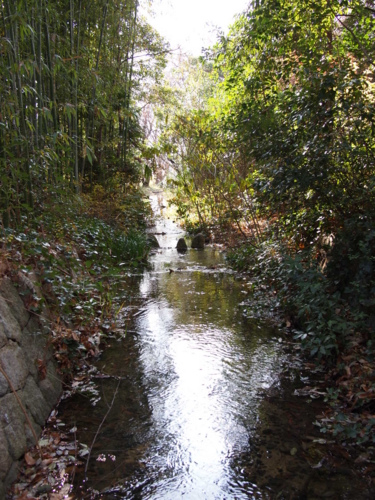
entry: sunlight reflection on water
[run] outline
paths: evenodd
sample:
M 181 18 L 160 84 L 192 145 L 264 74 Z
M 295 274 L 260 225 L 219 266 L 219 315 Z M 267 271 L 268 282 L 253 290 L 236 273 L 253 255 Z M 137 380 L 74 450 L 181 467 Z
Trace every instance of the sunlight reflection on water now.
M 151 258 L 151 270 L 119 280 L 117 286 L 127 291 L 131 283 L 132 304 L 122 309 L 124 323 L 132 313 L 131 332 L 123 342 L 107 349 L 100 364 L 107 373 L 123 376 L 118 397 L 104 427 L 103 435 L 98 438 L 95 453 L 116 449 L 118 460 L 113 471 L 110 463 L 99 464 L 93 460 L 89 469 L 97 489 L 109 488 L 107 498 L 175 499 L 181 497 L 192 499 L 256 498 L 256 487 L 247 481 L 237 464 L 243 454 L 251 449 L 252 432 L 259 418 L 260 390 L 270 386 L 276 379 L 281 354 L 273 331 L 254 322 L 244 321 L 238 306 L 242 299 L 241 292 L 243 284 L 231 273 L 225 272 L 225 256 L 217 249 L 207 246 L 204 251 L 189 250 L 185 255 L 178 254 L 175 248 L 178 238 L 184 233 L 170 220 L 160 218 L 153 230 L 157 235 L 161 248 Z M 85 423 L 88 442 L 106 410 L 106 404 L 101 403 Z M 103 380 L 103 395 L 107 389 Z M 159 203 L 156 196 L 152 204 Z
M 151 405 L 155 444 L 149 451 L 149 462 L 156 470 L 165 467 L 171 472 L 158 478 L 149 498 L 176 498 L 176 493 L 183 493 L 189 498 L 224 498 L 234 487 L 238 498 L 248 498 L 252 485 L 236 489 L 232 484 L 231 458 L 249 448 L 250 430 L 257 421 L 258 390 L 269 386 L 275 379 L 274 367 L 278 356 L 277 345 L 270 339 L 270 331 L 253 329 L 252 333 L 236 314 L 239 297 L 239 284 L 230 276 L 219 271 L 209 275 L 199 272 L 211 264 L 223 264 L 223 257 L 216 249 L 206 248 L 204 252 L 190 251 L 182 257 L 175 250 L 176 243 L 181 234 L 170 221 L 159 220 L 155 233 L 167 233 L 158 238 L 164 250 L 152 258 L 153 272 L 160 272 L 151 282 L 149 273 L 146 273 L 140 285 L 140 293 L 145 297 L 154 296 L 156 300 L 148 303 L 148 308 L 137 320 L 137 329 L 140 333 L 140 356 L 144 378 L 144 387 L 150 388 L 149 401 Z M 181 265 L 182 260 L 189 277 L 179 273 L 161 272 Z

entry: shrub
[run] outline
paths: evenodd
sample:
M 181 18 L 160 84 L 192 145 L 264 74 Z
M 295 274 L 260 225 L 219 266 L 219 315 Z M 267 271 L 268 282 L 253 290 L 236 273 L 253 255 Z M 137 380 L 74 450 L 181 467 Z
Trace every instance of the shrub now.
M 228 255 L 228 260 L 235 268 L 249 272 L 256 280 L 256 288 L 262 286 L 264 291 L 262 300 L 262 294 L 256 294 L 256 300 L 264 301 L 265 306 L 269 308 L 269 297 L 273 296 L 280 314 L 286 315 L 296 330 L 295 337 L 301 340 L 303 348 L 309 351 L 312 356 L 333 358 L 345 345 L 347 335 L 355 331 L 364 331 L 368 315 L 360 301 L 351 301 L 346 294 L 349 286 L 358 286 L 358 275 L 354 274 L 343 291 L 339 287 L 334 275 L 326 274 L 319 265 L 313 249 L 302 250 L 295 254 L 291 254 L 287 247 L 279 242 L 268 240 L 257 248 L 244 246 Z M 330 264 L 331 270 L 334 265 L 334 261 Z M 250 302 L 246 307 L 252 307 Z

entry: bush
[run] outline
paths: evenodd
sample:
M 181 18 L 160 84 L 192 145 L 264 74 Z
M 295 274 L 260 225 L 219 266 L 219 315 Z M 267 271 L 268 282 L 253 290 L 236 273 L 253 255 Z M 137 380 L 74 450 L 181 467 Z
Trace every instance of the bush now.
M 236 268 L 242 271 L 247 270 L 256 280 L 256 288 L 262 286 L 265 291 L 262 295 L 256 294 L 256 301 L 263 300 L 265 305 L 269 309 L 269 297 L 273 296 L 278 307 L 279 313 L 287 316 L 296 331 L 295 337 L 301 340 L 303 348 L 309 351 L 311 356 L 333 358 L 346 345 L 346 336 L 355 331 L 364 331 L 368 317 L 360 301 L 350 301 L 346 294 L 349 286 L 358 286 L 358 274 L 354 274 L 342 292 L 334 275 L 326 274 L 321 268 L 317 260 L 313 249 L 302 250 L 295 254 L 291 255 L 289 250 L 281 243 L 269 240 L 263 243 L 257 248 L 244 246 L 228 255 L 228 261 Z M 362 269 L 360 264 L 357 269 Z
M 347 299 L 351 306 L 359 309 L 372 321 L 371 315 L 373 315 L 375 303 L 375 231 L 373 221 L 367 216 L 358 216 L 347 220 L 344 226 L 338 232 L 335 239 L 335 244 L 330 254 L 330 259 L 327 268 L 327 277 L 334 285 L 339 292 Z M 370 322 L 367 326 L 371 329 Z
M 139 262 L 145 260 L 150 249 L 145 233 L 140 233 L 135 230 L 131 230 L 126 234 L 122 232 L 116 231 L 113 236 L 108 242 L 108 247 L 110 248 L 112 256 L 117 260 L 134 261 Z
M 26 272 L 35 270 L 52 301 L 56 304 L 63 319 L 69 320 L 72 316 L 83 321 L 87 321 L 100 311 L 100 315 L 106 309 L 107 279 L 109 274 L 120 271 L 117 266 L 122 263 L 129 267 L 143 265 L 150 249 L 145 234 L 141 230 L 131 229 L 126 233 L 122 230 L 116 229 L 103 220 L 84 213 L 78 213 L 77 206 L 65 206 L 57 207 L 49 213 L 45 213 L 28 225 L 25 218 L 23 230 L 7 228 L 3 230 L 4 251 L 8 252 L 15 266 Z

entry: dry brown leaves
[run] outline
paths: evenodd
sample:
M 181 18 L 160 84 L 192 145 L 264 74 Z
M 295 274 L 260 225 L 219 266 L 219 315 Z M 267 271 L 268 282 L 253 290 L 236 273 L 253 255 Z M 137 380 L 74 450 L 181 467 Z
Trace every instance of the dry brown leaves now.
M 326 379 L 328 381 L 332 378 L 336 379 L 335 385 L 340 391 L 340 399 L 345 402 L 348 409 L 356 411 L 366 403 L 368 409 L 372 409 L 375 414 L 375 404 L 370 404 L 375 402 L 375 363 L 367 358 L 364 342 L 360 342 L 361 338 L 358 334 L 356 339 L 351 342 L 347 351 L 339 357 L 335 368 L 331 372 L 327 374 Z
M 56 412 L 52 412 L 48 422 L 48 425 L 44 431 L 42 437 L 39 441 L 39 445 L 42 451 L 42 457 L 40 457 L 36 447 L 29 449 L 24 456 L 24 463 L 21 469 L 17 482 L 13 484 L 11 491 L 12 499 L 17 500 L 22 500 L 38 498 L 40 500 L 48 499 L 52 500 L 73 499 L 72 486 L 70 482 L 76 468 L 82 464 L 77 457 L 77 445 L 74 432 L 63 433 L 58 430 L 60 422 L 56 416 Z

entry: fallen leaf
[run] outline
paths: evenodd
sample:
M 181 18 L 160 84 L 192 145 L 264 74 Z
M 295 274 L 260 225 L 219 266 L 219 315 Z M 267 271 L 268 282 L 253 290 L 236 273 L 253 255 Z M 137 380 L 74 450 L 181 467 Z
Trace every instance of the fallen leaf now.
M 358 464 L 370 461 L 369 460 L 369 454 L 365 453 L 361 453 L 354 462 L 357 464 Z
M 50 442 L 49 439 L 40 439 L 38 443 L 40 447 L 47 446 L 49 443 Z
M 30 453 L 25 453 L 24 458 L 28 466 L 32 466 L 35 465 L 36 461 L 31 455 Z
M 49 499 L 52 500 L 61 500 L 63 499 L 67 500 L 72 498 L 74 497 L 70 496 L 68 497 L 69 491 L 70 493 L 71 485 L 67 483 L 66 483 L 59 492 L 54 493 L 50 494 Z
M 41 465 L 43 468 L 48 466 L 49 465 L 53 462 L 54 462 L 54 459 L 52 458 L 48 459 L 44 459 L 41 463 Z

